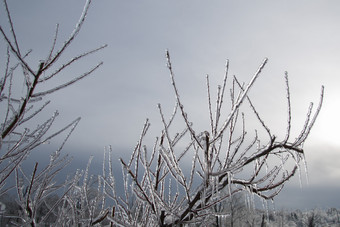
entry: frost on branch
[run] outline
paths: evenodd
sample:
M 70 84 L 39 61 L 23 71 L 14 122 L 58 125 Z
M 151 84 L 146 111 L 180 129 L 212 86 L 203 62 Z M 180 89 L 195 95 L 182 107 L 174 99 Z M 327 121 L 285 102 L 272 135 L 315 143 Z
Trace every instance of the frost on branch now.
M 67 203 L 67 194 L 75 190 L 75 184 L 79 179 L 77 173 L 73 180 L 67 180 L 61 184 L 57 184 L 55 178 L 65 166 L 69 164 L 70 158 L 61 154 L 61 150 L 80 120 L 78 117 L 67 125 L 54 129 L 56 119 L 59 115 L 58 110 L 46 120 L 41 120 L 41 114 L 51 102 L 47 99 L 49 95 L 83 79 L 92 73 L 104 63 L 99 62 L 80 75 L 69 79 L 64 82 L 58 82 L 58 76 L 75 63 L 89 55 L 103 49 L 106 45 L 85 52 L 69 60 L 65 60 L 63 56 L 66 49 L 68 49 L 83 26 L 91 1 L 87 0 L 79 20 L 69 38 L 58 47 L 57 43 L 59 26 L 57 26 L 50 50 L 46 52 L 47 56 L 37 60 L 32 59 L 32 50 L 27 51 L 19 44 L 10 10 L 6 0 L 2 0 L 5 9 L 1 9 L 7 17 L 8 26 L 0 24 L 0 35 L 3 39 L 1 41 L 5 51 L 5 60 L 0 72 L 0 178 L 0 195 L 14 188 L 16 192 L 18 204 L 22 212 L 14 217 L 16 221 L 11 223 L 15 225 L 28 225 L 33 226 L 45 224 L 47 220 L 53 217 L 57 219 L 61 213 L 56 214 L 56 209 L 60 206 L 73 205 L 72 201 Z M 23 161 L 39 146 L 46 144 L 59 135 L 64 137 L 56 151 L 50 155 L 50 160 L 46 167 L 36 163 L 31 173 L 24 173 L 22 166 Z M 47 198 L 63 190 L 62 197 L 53 204 L 47 204 Z M 48 88 L 45 82 L 53 80 L 57 83 L 52 87 Z M 15 178 L 15 185 L 9 185 L 10 176 Z M 47 207 L 48 212 L 44 214 L 39 214 L 43 207 Z M 31 126 L 34 120 L 38 120 L 39 124 Z M 92 223 L 99 222 L 101 218 L 90 221 Z M 94 217 L 98 214 L 90 213 Z M 41 36 L 46 34 L 37 34 Z
M 208 225 L 214 216 L 223 217 L 229 215 L 216 212 L 215 207 L 229 199 L 235 194 L 242 191 L 246 192 L 251 196 L 252 206 L 254 196 L 267 200 L 272 200 L 281 190 L 284 185 L 299 169 L 304 162 L 304 155 L 303 144 L 307 138 L 321 108 L 323 97 L 323 87 L 321 93 L 320 102 L 316 110 L 312 115 L 312 104 L 308 111 L 305 123 L 298 137 L 294 140 L 290 138 L 291 128 L 291 112 L 290 95 L 287 72 L 285 76 L 288 106 L 288 116 L 286 136 L 282 141 L 276 138 L 260 116 L 248 95 L 249 91 L 267 63 L 267 59 L 264 60 L 247 85 L 242 85 L 236 77 L 228 78 L 229 61 L 227 62 L 223 83 L 218 88 L 215 107 L 212 104 L 209 79 L 207 75 L 208 105 L 210 128 L 198 134 L 194 129 L 194 123 L 189 121 L 190 115 L 185 112 L 185 105 L 180 98 L 169 53 L 167 52 L 166 57 L 176 101 L 175 107 L 170 119 L 166 119 L 160 104 L 158 106 L 163 129 L 151 148 L 143 142 L 150 124 L 148 119 L 145 123 L 139 140 L 129 161 L 120 160 L 123 169 L 125 196 L 121 197 L 114 196 L 115 206 L 115 213 L 108 218 L 114 223 L 123 226 L 135 226 L 139 224 L 146 226 L 169 226 L 182 224 L 199 223 L 203 225 Z M 262 128 L 255 130 L 255 136 L 249 138 L 247 130 L 245 116 L 241 111 L 241 105 L 249 104 L 251 110 Z M 222 109 L 227 95 L 227 85 L 230 85 L 230 102 L 229 113 L 224 119 Z M 181 120 L 183 129 L 174 134 L 173 130 L 179 130 L 173 126 L 176 120 Z M 261 138 L 258 134 L 259 129 L 266 133 L 266 138 Z

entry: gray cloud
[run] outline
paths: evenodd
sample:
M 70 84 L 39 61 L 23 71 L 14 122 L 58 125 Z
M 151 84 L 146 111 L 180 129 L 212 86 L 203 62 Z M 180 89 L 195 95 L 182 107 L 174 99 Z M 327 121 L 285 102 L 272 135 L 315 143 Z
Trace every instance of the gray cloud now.
M 195 122 L 199 122 L 207 114 L 206 105 L 205 74 L 209 74 L 216 89 L 217 83 L 222 80 L 225 60 L 230 59 L 230 75 L 236 74 L 243 82 L 249 80 L 264 57 L 269 57 L 269 62 L 258 82 L 251 91 L 253 100 L 266 122 L 281 135 L 286 127 L 286 105 L 283 75 L 285 70 L 289 71 L 292 97 L 294 132 L 298 133 L 304 122 L 304 118 L 310 101 L 318 102 L 320 87 L 323 83 L 327 87 L 324 108 L 305 147 L 310 173 L 311 189 L 305 189 L 306 198 L 322 194 L 318 201 L 333 201 L 334 193 L 338 185 L 334 183 L 340 176 L 337 162 L 340 145 L 337 140 L 340 109 L 338 102 L 339 92 L 338 88 L 340 69 L 338 62 L 340 55 L 339 9 L 340 5 L 339 1 L 287 1 L 278 3 L 269 1 L 215 1 L 214 3 L 201 1 L 164 1 L 160 2 L 148 1 L 135 2 L 102 0 L 93 2 L 86 22 L 75 43 L 68 51 L 62 62 L 84 51 L 106 43 L 109 47 L 78 64 L 59 78 L 58 84 L 71 75 L 79 75 L 92 65 L 102 60 L 106 63 L 101 69 L 79 83 L 52 96 L 52 104 L 45 114 L 50 114 L 57 108 L 61 114 L 58 124 L 65 124 L 78 116 L 82 116 L 82 121 L 69 142 L 73 154 L 80 152 L 96 153 L 106 145 L 111 144 L 118 147 L 132 148 L 137 140 L 145 118 L 150 118 L 152 125 L 151 137 L 160 135 L 157 130 L 161 124 L 156 105 L 161 102 L 168 114 L 172 111 L 174 101 L 164 55 L 166 47 L 170 50 L 179 89 L 190 118 Z M 56 23 L 60 23 L 60 42 L 69 35 L 82 9 L 81 2 L 69 1 L 40 1 L 30 2 L 9 2 L 21 46 L 28 49 L 33 47 L 32 62 L 36 62 L 47 55 Z M 282 204 L 293 207 L 300 203 L 293 199 L 293 192 L 297 183 L 292 181 L 292 189 L 282 192 Z M 308 206 L 316 205 L 304 200 L 303 205 Z M 197 123 L 198 128 L 203 129 L 205 125 Z M 0 14 L 1 21 L 3 21 L 4 14 Z M 328 185 L 325 189 L 320 185 Z

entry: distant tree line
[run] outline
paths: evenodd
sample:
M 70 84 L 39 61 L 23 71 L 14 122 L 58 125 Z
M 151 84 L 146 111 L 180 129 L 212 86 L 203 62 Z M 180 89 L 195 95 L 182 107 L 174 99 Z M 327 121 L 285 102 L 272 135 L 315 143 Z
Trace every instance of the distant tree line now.
M 225 212 L 225 215 L 216 216 L 212 216 L 211 226 L 222 227 L 235 227 L 239 226 L 252 227 L 259 226 L 274 227 L 295 226 L 299 227 L 332 226 L 340 226 L 340 210 L 335 208 L 323 209 L 315 209 L 302 211 L 297 209 L 292 211 L 288 210 L 269 210 L 257 209 L 253 210 L 246 206 L 244 199 L 245 195 L 239 192 L 231 201 L 229 200 L 220 203 L 214 208 L 216 212 Z M 17 222 L 22 211 L 21 207 L 17 204 L 13 195 L 5 194 L 0 197 L 1 202 L 6 208 L 6 214 L 0 212 L 0 226 L 11 226 L 11 224 Z M 37 220 L 43 218 L 50 209 L 60 198 L 57 194 L 47 197 L 37 213 Z M 55 215 L 61 207 L 59 206 L 54 208 L 55 210 L 45 222 L 45 226 L 54 226 L 57 220 L 57 216 Z M 110 224 L 107 218 L 100 223 L 104 226 Z M 199 224 L 195 226 L 200 226 Z

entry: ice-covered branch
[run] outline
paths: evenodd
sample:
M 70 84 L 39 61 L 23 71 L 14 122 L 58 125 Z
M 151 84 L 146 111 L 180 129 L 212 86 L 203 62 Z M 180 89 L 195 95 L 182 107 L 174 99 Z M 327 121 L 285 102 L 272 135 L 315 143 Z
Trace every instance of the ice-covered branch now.
M 171 116 L 170 121 L 166 122 L 160 103 L 158 106 L 163 127 L 160 138 L 156 138 L 150 160 L 147 155 L 147 146 L 143 145 L 145 133 L 143 133 L 138 144 L 145 149 L 138 149 L 139 155 L 144 158 L 137 158 L 136 154 L 131 157 L 130 164 L 134 159 L 140 173 L 144 172 L 143 176 L 137 178 L 137 169 L 133 172 L 129 166 L 122 162 L 126 172 L 132 179 L 135 188 L 131 191 L 136 194 L 129 194 L 130 199 L 135 197 L 137 202 L 150 211 L 148 220 L 136 218 L 137 213 L 133 214 L 134 220 L 140 220 L 145 225 L 151 225 L 156 223 L 161 226 L 170 226 L 188 223 L 209 223 L 212 214 L 217 213 L 211 209 L 223 203 L 226 199 L 241 191 L 257 196 L 265 200 L 273 199 L 279 193 L 283 187 L 299 169 L 300 161 L 304 160 L 302 143 L 307 137 L 321 107 L 321 103 L 311 121 L 311 109 L 307 115 L 307 119 L 300 136 L 295 143 L 289 141 L 291 130 L 291 102 L 287 74 L 286 75 L 286 83 L 288 106 L 288 124 L 285 138 L 280 142 L 273 134 L 262 118 L 248 95 L 249 90 L 267 63 L 267 59 L 264 60 L 248 84 L 244 86 L 234 77 L 231 84 L 231 105 L 230 112 L 222 126 L 218 129 L 221 116 L 228 76 L 229 62 L 227 62 L 223 84 L 218 86 L 216 102 L 215 115 L 213 115 L 213 109 L 209 77 L 206 76 L 209 117 L 206 121 L 210 123 L 212 138 L 208 132 L 196 133 L 193 129 L 193 125 L 189 120 L 177 88 L 168 50 L 166 56 L 176 103 L 174 112 Z M 240 108 L 245 99 L 250 104 L 250 110 L 267 134 L 267 139 L 260 137 L 256 128 L 254 137 L 249 139 L 245 115 L 241 112 Z M 175 127 L 174 124 L 177 107 L 181 110 L 179 114 L 184 122 L 182 130 Z M 119 224 L 124 225 L 132 222 L 130 218 L 125 221 L 120 220 Z M 172 136 L 173 130 L 183 131 Z M 192 160 L 191 166 L 185 160 Z M 294 164 L 289 171 L 289 163 Z M 322 88 L 321 99 L 322 104 L 323 92 Z M 123 216 L 118 211 L 117 215 Z M 130 190 L 126 186 L 124 190 Z

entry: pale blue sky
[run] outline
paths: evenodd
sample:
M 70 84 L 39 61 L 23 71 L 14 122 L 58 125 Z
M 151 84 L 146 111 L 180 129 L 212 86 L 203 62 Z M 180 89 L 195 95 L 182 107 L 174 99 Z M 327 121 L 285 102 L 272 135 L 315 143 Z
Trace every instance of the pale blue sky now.
M 286 106 L 284 79 L 284 71 L 288 71 L 290 78 L 293 113 L 293 132 L 298 133 L 303 124 L 309 102 L 318 103 L 321 85 L 325 85 L 325 100 L 321 114 L 305 146 L 309 172 L 309 185 L 304 184 L 302 191 L 297 181 L 290 183 L 277 200 L 277 206 L 293 207 L 340 206 L 340 196 L 335 192 L 340 191 L 340 141 L 339 137 L 340 115 L 339 99 L 340 71 L 340 2 L 319 0 L 305 1 L 195 1 L 191 0 L 153 1 L 149 0 L 133 1 L 99 0 L 93 2 L 86 21 L 77 39 L 65 54 L 64 61 L 82 52 L 108 43 L 107 48 L 81 62 L 63 75 L 54 83 L 60 83 L 71 75 L 79 75 L 92 65 L 104 60 L 104 65 L 90 77 L 71 87 L 53 95 L 52 102 L 47 114 L 58 108 L 61 115 L 58 123 L 63 124 L 81 115 L 82 120 L 64 151 L 75 155 L 82 152 L 82 157 L 92 154 L 102 156 L 103 147 L 110 144 L 116 148 L 116 152 L 132 150 L 137 140 L 145 118 L 150 118 L 152 125 L 149 137 L 158 136 L 161 124 L 156 103 L 161 103 L 169 114 L 175 101 L 166 67 L 165 48 L 170 50 L 179 89 L 190 118 L 194 122 L 200 122 L 202 118 L 207 117 L 205 81 L 205 75 L 210 74 L 213 86 L 220 83 L 223 77 L 225 59 L 230 59 L 230 74 L 238 76 L 242 81 L 248 81 L 266 56 L 269 60 L 268 64 L 250 93 L 263 118 L 275 134 L 283 135 L 286 125 Z M 8 1 L 20 45 L 24 49 L 34 49 L 31 58 L 33 63 L 45 58 L 49 50 L 56 23 L 60 24 L 59 44 L 69 36 L 81 13 L 84 1 L 72 0 L 37 0 L 33 1 Z M 2 25 L 6 24 L 1 4 L 0 20 Z M 203 131 L 205 126 L 197 123 L 198 131 Z M 5 45 L 1 42 L 1 51 Z

